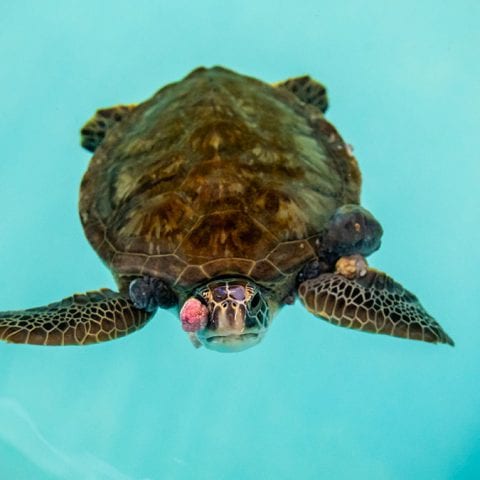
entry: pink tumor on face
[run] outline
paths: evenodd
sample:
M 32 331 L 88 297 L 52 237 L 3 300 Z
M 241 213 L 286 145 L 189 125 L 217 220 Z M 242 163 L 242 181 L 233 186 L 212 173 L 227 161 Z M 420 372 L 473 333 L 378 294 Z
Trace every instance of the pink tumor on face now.
M 196 298 L 189 298 L 184 304 L 180 312 L 180 318 L 182 325 L 183 330 L 187 332 L 195 332 L 202 329 L 206 327 L 208 319 L 208 310 L 206 306 Z

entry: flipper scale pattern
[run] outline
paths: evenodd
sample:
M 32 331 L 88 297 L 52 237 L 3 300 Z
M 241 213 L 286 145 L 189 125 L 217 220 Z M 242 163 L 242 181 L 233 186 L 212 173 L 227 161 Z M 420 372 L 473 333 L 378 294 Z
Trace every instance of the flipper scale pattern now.
M 103 289 L 82 294 L 77 294 L 46 306 L 32 308 L 27 310 L 0 312 L 0 339 L 12 343 L 21 343 L 41 345 L 83 345 L 110 340 L 126 335 L 143 327 L 155 312 L 148 312 L 135 308 L 130 300 L 117 293 L 107 289 Z
M 306 307 L 311 313 L 337 325 L 360 330 L 435 343 L 443 343 L 454 345 L 453 341 L 435 320 L 426 311 L 414 295 L 384 273 L 370 268 L 366 275 L 352 280 L 338 273 L 327 273 L 301 283 L 299 287 L 299 296 Z

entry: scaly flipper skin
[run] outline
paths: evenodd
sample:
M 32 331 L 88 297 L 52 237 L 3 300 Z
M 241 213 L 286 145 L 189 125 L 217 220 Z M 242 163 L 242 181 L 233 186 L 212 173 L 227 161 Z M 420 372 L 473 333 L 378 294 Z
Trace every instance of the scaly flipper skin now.
M 285 81 L 275 84 L 276 87 L 283 88 L 294 94 L 303 102 L 314 106 L 320 109 L 324 114 L 328 107 L 328 100 L 325 87 L 320 83 L 308 76 L 302 76 L 289 79 Z
M 81 135 L 81 146 L 94 153 L 105 137 L 109 129 L 124 119 L 127 114 L 137 106 L 135 105 L 118 105 L 118 106 L 97 110 L 93 117 L 87 121 L 80 131 Z
M 108 289 L 73 295 L 59 302 L 41 307 L 21 311 L 0 312 L 0 339 L 8 342 L 41 345 L 83 345 L 115 339 L 126 335 L 143 327 L 155 312 L 149 312 L 135 308 L 132 302 L 121 295 Z
M 298 290 L 301 301 L 310 312 L 336 325 L 376 333 L 386 334 L 404 338 L 436 343 L 446 343 L 453 346 L 454 342 L 443 330 L 440 326 L 424 309 L 416 297 L 384 273 L 370 268 L 364 276 L 350 279 L 338 273 L 327 273 L 301 283 Z

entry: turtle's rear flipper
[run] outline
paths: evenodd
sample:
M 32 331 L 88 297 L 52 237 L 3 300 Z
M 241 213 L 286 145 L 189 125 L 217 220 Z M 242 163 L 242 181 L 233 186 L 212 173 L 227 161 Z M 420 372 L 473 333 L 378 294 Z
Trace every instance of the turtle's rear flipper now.
M 370 268 L 364 276 L 350 279 L 338 273 L 330 273 L 322 274 L 315 278 L 305 281 L 299 285 L 299 296 L 304 305 L 311 313 L 337 325 L 370 332 L 383 334 L 435 343 L 446 343 L 453 346 L 454 342 L 443 330 L 439 324 L 427 313 L 415 296 L 382 272 Z
M 295 95 L 303 102 L 314 106 L 321 110 L 321 112 L 325 113 L 328 107 L 328 100 L 325 87 L 320 83 L 308 76 L 302 76 L 289 79 L 285 81 L 274 84 L 275 87 L 286 89 Z
M 145 325 L 155 312 L 149 312 L 135 308 L 132 302 L 120 294 L 107 289 L 74 295 L 59 302 L 44 306 L 21 311 L 0 312 L 0 339 L 8 342 L 44 345 L 82 345 L 111 340 L 129 334 Z
M 97 110 L 93 117 L 87 121 L 80 131 L 81 137 L 81 146 L 93 153 L 101 143 L 109 130 L 118 123 L 123 120 L 128 113 L 135 108 L 136 105 L 118 105 L 118 106 L 107 108 Z

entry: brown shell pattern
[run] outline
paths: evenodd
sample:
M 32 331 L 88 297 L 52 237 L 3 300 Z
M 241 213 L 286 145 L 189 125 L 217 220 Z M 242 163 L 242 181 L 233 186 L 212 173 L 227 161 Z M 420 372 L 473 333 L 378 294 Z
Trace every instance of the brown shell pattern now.
M 180 292 L 208 279 L 223 275 L 247 276 L 266 286 L 278 286 L 280 290 L 289 290 L 296 274 L 306 261 L 314 256 L 313 241 L 335 209 L 344 203 L 359 203 L 360 175 L 355 159 L 333 126 L 326 121 L 319 110 L 300 101 L 290 92 L 219 67 L 197 69 L 181 81 L 164 87 L 149 100 L 140 104 L 119 124 L 112 129 L 94 155 L 82 182 L 80 202 L 80 215 L 89 241 L 116 276 L 122 289 L 128 278 L 146 274 L 162 278 Z

